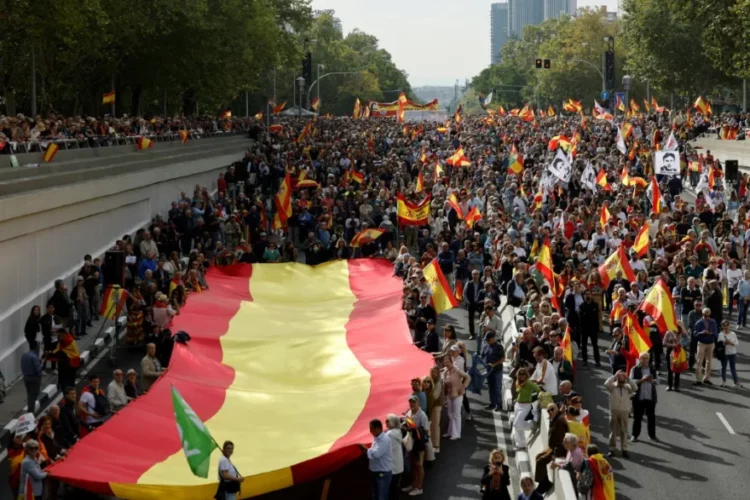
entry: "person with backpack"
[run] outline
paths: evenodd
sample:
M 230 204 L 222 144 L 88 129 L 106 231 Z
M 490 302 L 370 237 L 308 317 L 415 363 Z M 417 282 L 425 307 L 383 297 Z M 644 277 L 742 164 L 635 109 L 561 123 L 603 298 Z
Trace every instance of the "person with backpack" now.
M 100 377 L 96 374 L 92 372 L 89 376 L 89 383 L 83 388 L 79 404 L 79 409 L 83 423 L 82 436 L 103 424 L 106 420 L 110 413 L 109 403 L 104 392 L 100 387 Z

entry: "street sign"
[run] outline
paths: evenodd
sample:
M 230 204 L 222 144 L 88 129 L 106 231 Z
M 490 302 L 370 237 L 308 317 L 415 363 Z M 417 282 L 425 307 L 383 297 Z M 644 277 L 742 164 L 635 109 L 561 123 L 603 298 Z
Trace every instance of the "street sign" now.
M 601 100 L 608 100 L 609 98 L 609 92 L 605 90 L 601 92 L 600 96 Z

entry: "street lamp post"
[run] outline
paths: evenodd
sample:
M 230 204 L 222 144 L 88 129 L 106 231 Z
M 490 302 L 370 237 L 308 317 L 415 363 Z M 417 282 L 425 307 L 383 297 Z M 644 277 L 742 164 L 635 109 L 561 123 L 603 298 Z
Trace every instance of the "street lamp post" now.
M 305 78 L 301 76 L 296 79 L 299 89 L 300 95 L 298 111 L 298 117 L 301 118 L 301 114 L 303 98 L 303 95 L 305 83 Z
M 626 109 L 629 105 L 629 92 L 631 85 L 632 77 L 627 74 L 623 76 L 622 80 L 623 88 L 625 91 L 625 103 Z
M 571 58 L 569 61 L 581 63 L 587 65 L 592 68 L 601 76 L 602 82 L 602 91 L 606 91 L 606 85 L 605 72 L 600 70 L 592 63 L 588 61 L 580 59 L 575 58 Z

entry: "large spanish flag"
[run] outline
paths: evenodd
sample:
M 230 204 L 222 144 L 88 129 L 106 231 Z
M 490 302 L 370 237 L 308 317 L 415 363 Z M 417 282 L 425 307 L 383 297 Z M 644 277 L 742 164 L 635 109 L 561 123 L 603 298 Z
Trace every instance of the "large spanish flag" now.
M 411 225 L 420 226 L 427 225 L 430 211 L 430 204 L 431 196 L 428 194 L 424 200 L 418 204 L 413 203 L 405 199 L 401 193 L 398 193 L 397 198 L 397 214 L 400 227 L 401 226 Z
M 668 331 L 677 331 L 678 328 L 674 308 L 674 303 L 668 285 L 660 278 L 645 297 L 639 308 L 654 319 L 662 336 Z
M 191 406 L 219 444 L 228 439 L 236 444 L 232 461 L 245 478 L 239 498 L 250 498 L 325 476 L 362 455 L 359 445 L 371 443 L 368 421 L 405 410 L 410 392 L 409 379 L 426 375 L 434 363 L 431 356 L 411 346 L 412 341 L 401 306 L 402 282 L 392 276 L 392 265 L 386 261 L 364 259 L 331 262 L 315 267 L 298 264 L 239 265 L 222 269 L 212 268 L 207 276 L 211 289 L 193 296 L 174 321 L 174 330 L 186 330 L 193 338 L 186 344 L 176 344 L 168 372 L 152 386 L 149 392 L 114 415 L 107 423 L 72 447 L 67 457 L 48 469 L 55 478 L 96 493 L 134 500 L 201 500 L 212 498 L 217 489 L 219 452 L 214 450 L 207 479 L 194 476 L 187 464 L 174 421 L 171 394 L 172 384 Z M 145 430 L 158 439 L 135 439 Z

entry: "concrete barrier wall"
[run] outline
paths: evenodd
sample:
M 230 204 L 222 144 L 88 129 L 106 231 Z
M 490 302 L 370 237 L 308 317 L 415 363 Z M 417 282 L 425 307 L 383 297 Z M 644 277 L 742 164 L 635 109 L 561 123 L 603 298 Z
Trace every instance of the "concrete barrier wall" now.
M 54 279 L 64 278 L 71 289 L 85 254 L 101 255 L 118 239 L 144 226 L 158 211 L 166 215 L 172 201 L 176 201 L 181 191 L 191 195 L 196 184 L 204 185 L 214 190 L 219 172 L 241 157 L 248 144 L 247 140 L 232 148 L 232 153 L 213 157 L 164 163 L 157 167 L 122 175 L 108 177 L 0 198 L 0 275 L 2 282 L 0 289 L 0 368 L 8 382 L 20 376 L 20 355 L 27 349 L 23 331 L 26 320 L 33 305 L 44 307 L 52 292 Z
M 520 477 L 534 477 L 536 463 L 535 458 L 538 454 L 548 449 L 549 419 L 546 411 L 541 411 L 538 428 L 525 431 L 527 442 L 527 450 L 518 450 L 515 455 L 515 462 Z M 554 482 L 554 489 L 547 493 L 545 499 L 560 500 L 578 500 L 569 472 L 558 469 L 553 470 L 548 466 L 548 477 Z M 520 336 L 517 322 L 522 320 L 516 318 L 516 310 L 510 306 L 503 309 L 501 315 L 504 331 L 503 339 L 507 354 L 514 341 Z M 513 419 L 513 412 L 511 388 L 512 381 L 508 375 L 511 367 L 506 363 L 503 397 L 505 408 L 509 409 L 511 423 Z

